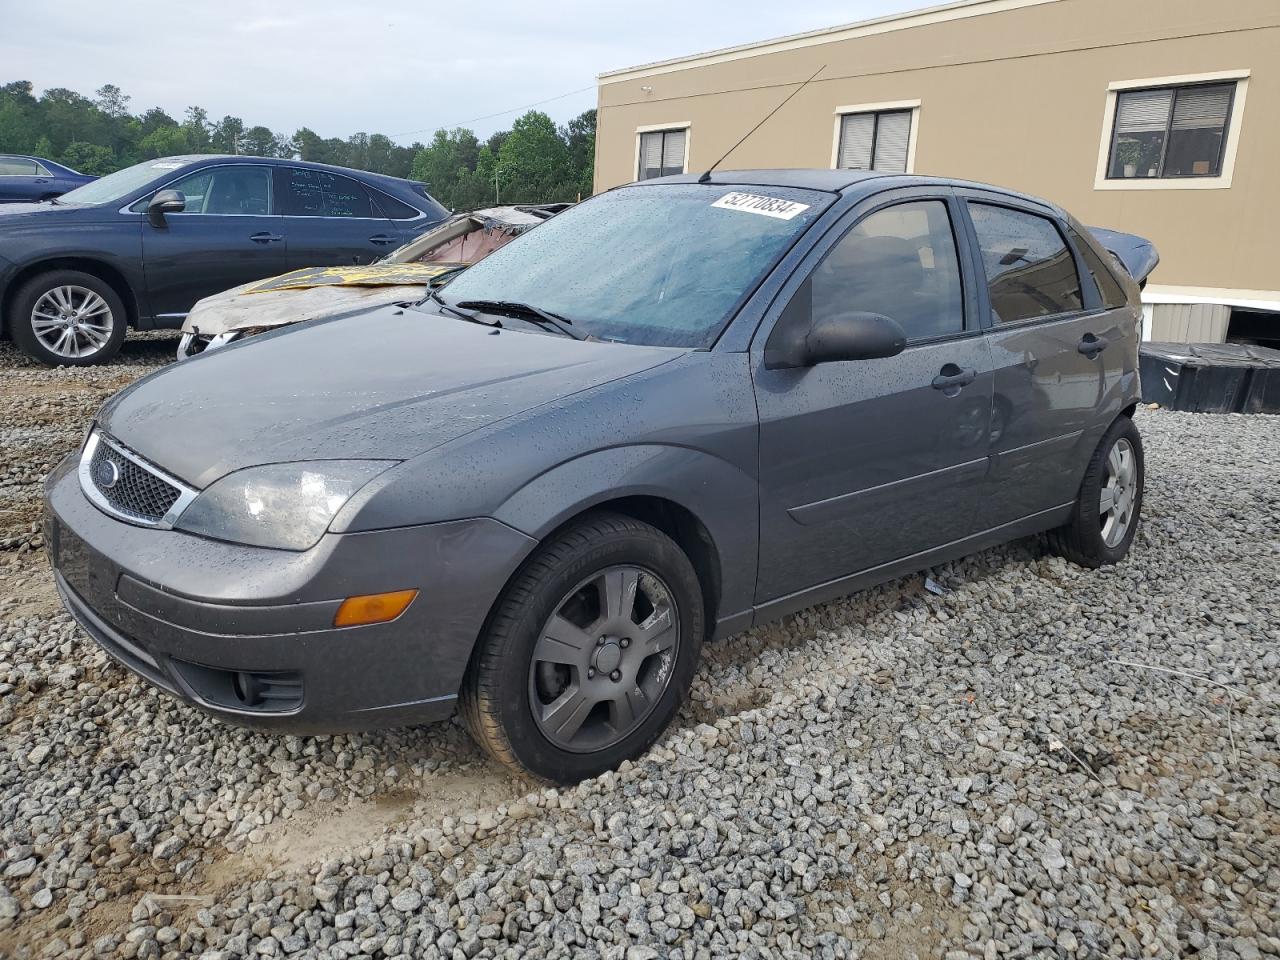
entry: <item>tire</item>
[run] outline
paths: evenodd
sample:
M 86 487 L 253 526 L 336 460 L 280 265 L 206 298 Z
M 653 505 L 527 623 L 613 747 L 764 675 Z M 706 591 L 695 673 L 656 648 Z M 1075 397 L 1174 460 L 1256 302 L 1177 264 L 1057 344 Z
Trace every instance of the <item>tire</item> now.
M 513 769 L 557 784 L 571 784 L 600 774 L 640 755 L 662 734 L 687 694 L 698 660 L 705 627 L 701 586 L 689 558 L 674 541 L 652 526 L 623 515 L 601 512 L 583 518 L 544 543 L 516 574 L 499 599 L 473 654 L 460 694 L 460 716 L 473 738 L 491 757 Z
M 106 361 L 118 352 L 126 334 L 127 316 L 123 301 L 111 286 L 94 275 L 74 270 L 55 270 L 36 276 L 22 285 L 13 298 L 9 325 L 14 342 L 27 356 L 51 366 L 86 366 Z M 69 318 L 70 326 L 65 326 L 63 318 Z
M 1079 565 L 1090 568 L 1117 563 L 1127 555 L 1139 524 L 1145 476 L 1143 448 L 1139 429 L 1128 416 L 1120 416 L 1110 427 L 1099 443 L 1088 464 L 1070 520 L 1064 525 L 1048 533 L 1048 544 L 1054 552 Z M 1108 502 L 1116 503 L 1122 498 L 1127 498 L 1127 519 L 1122 526 L 1108 527 L 1108 519 L 1118 519 L 1119 509 L 1103 512 L 1104 491 L 1110 491 Z M 1127 475 L 1122 465 L 1117 478 L 1117 459 L 1123 465 L 1126 456 L 1131 458 L 1131 471 Z

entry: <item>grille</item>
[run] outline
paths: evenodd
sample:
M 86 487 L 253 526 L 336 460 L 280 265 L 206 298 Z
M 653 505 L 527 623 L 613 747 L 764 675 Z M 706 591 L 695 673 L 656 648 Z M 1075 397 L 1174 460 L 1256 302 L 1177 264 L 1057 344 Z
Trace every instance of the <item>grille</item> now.
M 120 452 L 100 437 L 89 464 L 88 477 L 97 493 L 112 510 L 127 518 L 146 523 L 159 523 L 180 498 L 182 490 Z

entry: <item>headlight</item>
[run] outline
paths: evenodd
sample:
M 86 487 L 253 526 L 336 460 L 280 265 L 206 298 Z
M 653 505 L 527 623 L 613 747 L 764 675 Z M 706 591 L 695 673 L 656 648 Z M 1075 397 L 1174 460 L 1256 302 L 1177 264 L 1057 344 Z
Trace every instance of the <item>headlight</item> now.
M 396 461 L 366 460 L 330 460 L 266 465 L 244 469 L 225 476 L 206 488 L 177 519 L 176 528 L 211 538 L 250 545 L 301 551 L 316 545 L 339 510 L 357 490 L 375 476 L 393 466 Z

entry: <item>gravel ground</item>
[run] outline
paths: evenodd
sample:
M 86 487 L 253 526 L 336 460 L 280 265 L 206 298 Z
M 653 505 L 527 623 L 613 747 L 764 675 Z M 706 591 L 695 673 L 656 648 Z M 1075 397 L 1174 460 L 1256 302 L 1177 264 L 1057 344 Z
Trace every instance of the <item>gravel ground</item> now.
M 0 344 L 0 957 L 602 957 L 632 960 L 747 956 L 907 958 L 1280 957 L 1280 418 L 1140 412 L 1149 466 L 1145 519 L 1128 562 L 1099 572 L 1072 568 L 1029 539 L 933 570 L 939 594 L 912 576 L 709 647 L 689 703 L 668 736 L 637 764 L 566 791 L 537 788 L 485 762 L 454 723 L 373 735 L 309 738 L 261 736 L 221 725 L 165 698 L 106 659 L 58 607 L 40 549 L 38 483 L 110 392 L 169 358 L 172 338 L 132 339 L 117 363 L 86 371 L 34 369 Z

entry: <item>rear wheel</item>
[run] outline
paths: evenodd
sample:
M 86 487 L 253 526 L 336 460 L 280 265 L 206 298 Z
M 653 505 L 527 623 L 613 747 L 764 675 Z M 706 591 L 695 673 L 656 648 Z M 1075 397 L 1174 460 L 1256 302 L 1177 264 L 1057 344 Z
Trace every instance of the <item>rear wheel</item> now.
M 94 275 L 74 270 L 56 270 L 34 277 L 19 288 L 12 303 L 11 333 L 17 346 L 30 357 L 50 365 L 84 366 L 105 361 L 117 353 L 125 337 L 127 322 L 124 306 L 119 296 L 110 285 Z
M 1088 465 L 1071 518 L 1066 525 L 1048 533 L 1049 544 L 1055 552 L 1080 565 L 1093 568 L 1118 562 L 1126 556 L 1137 530 L 1144 489 L 1144 461 L 1141 435 L 1130 417 L 1122 416 L 1115 421 L 1099 443 Z
M 602 513 L 584 519 L 540 547 L 502 596 L 466 676 L 461 697 L 461 715 L 473 737 L 492 757 L 514 768 L 557 783 L 573 783 L 613 768 L 647 749 L 665 729 L 687 692 L 697 661 L 704 629 L 701 589 L 692 565 L 679 546 L 657 529 L 626 516 Z

